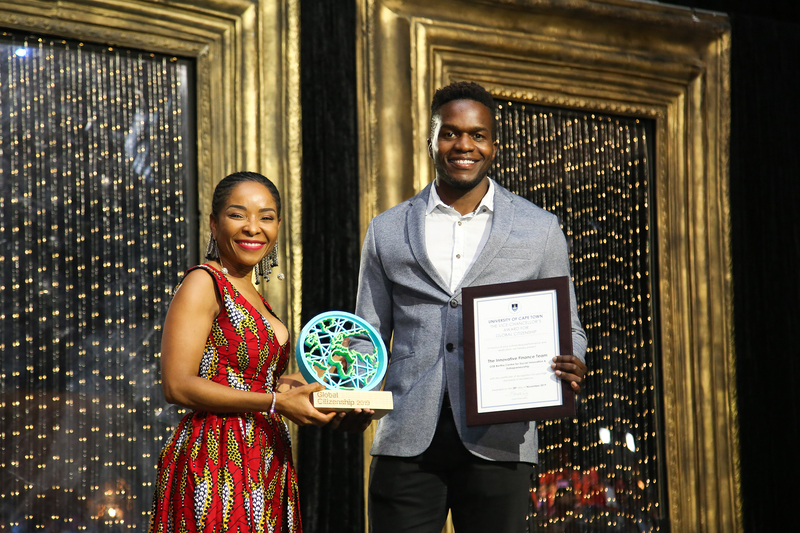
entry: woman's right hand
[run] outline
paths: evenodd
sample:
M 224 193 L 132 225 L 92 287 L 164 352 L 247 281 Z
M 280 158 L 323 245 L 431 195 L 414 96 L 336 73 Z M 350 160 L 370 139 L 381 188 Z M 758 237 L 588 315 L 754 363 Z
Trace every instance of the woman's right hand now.
M 296 424 L 301 425 L 305 425 L 312 424 L 318 426 L 324 425 L 331 421 L 336 415 L 335 412 L 327 413 L 323 413 L 314 408 L 311 402 L 311 393 L 326 389 L 321 383 L 313 383 L 293 388 L 285 392 L 276 393 L 275 411 L 287 418 Z

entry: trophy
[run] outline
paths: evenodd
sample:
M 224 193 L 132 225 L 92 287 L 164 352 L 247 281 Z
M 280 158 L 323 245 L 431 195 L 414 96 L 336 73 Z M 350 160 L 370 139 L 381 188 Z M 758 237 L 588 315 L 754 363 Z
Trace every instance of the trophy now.
M 300 372 L 308 383 L 319 382 L 327 389 L 312 393 L 312 404 L 322 412 L 351 410 L 357 408 L 375 410 L 374 419 L 380 418 L 393 408 L 392 393 L 380 389 L 388 364 L 387 350 L 378 332 L 368 323 L 356 315 L 340 311 L 332 311 L 319 314 L 307 323 L 301 332 L 296 349 L 296 356 Z

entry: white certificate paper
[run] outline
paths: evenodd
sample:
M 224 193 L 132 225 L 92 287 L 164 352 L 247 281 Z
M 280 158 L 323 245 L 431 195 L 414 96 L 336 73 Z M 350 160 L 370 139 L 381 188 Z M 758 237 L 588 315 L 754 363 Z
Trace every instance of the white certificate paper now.
M 531 293 L 501 295 L 474 298 L 474 309 L 475 369 L 477 377 L 477 413 L 483 413 L 558 406 L 563 402 L 561 381 L 550 367 L 553 357 L 560 354 L 557 293 L 555 289 Z

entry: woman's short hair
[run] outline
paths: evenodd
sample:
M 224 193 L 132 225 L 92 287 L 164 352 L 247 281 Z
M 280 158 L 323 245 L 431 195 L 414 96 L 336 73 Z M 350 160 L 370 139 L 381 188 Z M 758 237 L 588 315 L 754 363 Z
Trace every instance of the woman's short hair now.
M 212 199 L 211 212 L 216 219 L 226 203 L 235 188 L 240 184 L 246 182 L 256 182 L 265 186 L 271 194 L 276 204 L 278 219 L 281 215 L 281 201 L 280 194 L 277 188 L 269 179 L 262 175 L 254 172 L 244 171 L 231 174 L 224 178 L 216 185 Z

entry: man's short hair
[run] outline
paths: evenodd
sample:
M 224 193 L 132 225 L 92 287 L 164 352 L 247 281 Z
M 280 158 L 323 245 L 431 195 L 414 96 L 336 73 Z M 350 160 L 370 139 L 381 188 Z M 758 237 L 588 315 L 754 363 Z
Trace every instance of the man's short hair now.
M 491 138 L 495 141 L 495 105 L 493 96 L 482 86 L 474 82 L 466 82 L 462 81 L 452 83 L 437 90 L 432 98 L 431 109 L 430 138 L 433 140 L 435 133 L 435 120 L 439 115 L 440 109 L 446 104 L 452 101 L 459 100 L 472 100 L 480 103 L 486 106 L 489 110 L 492 118 L 491 131 Z

